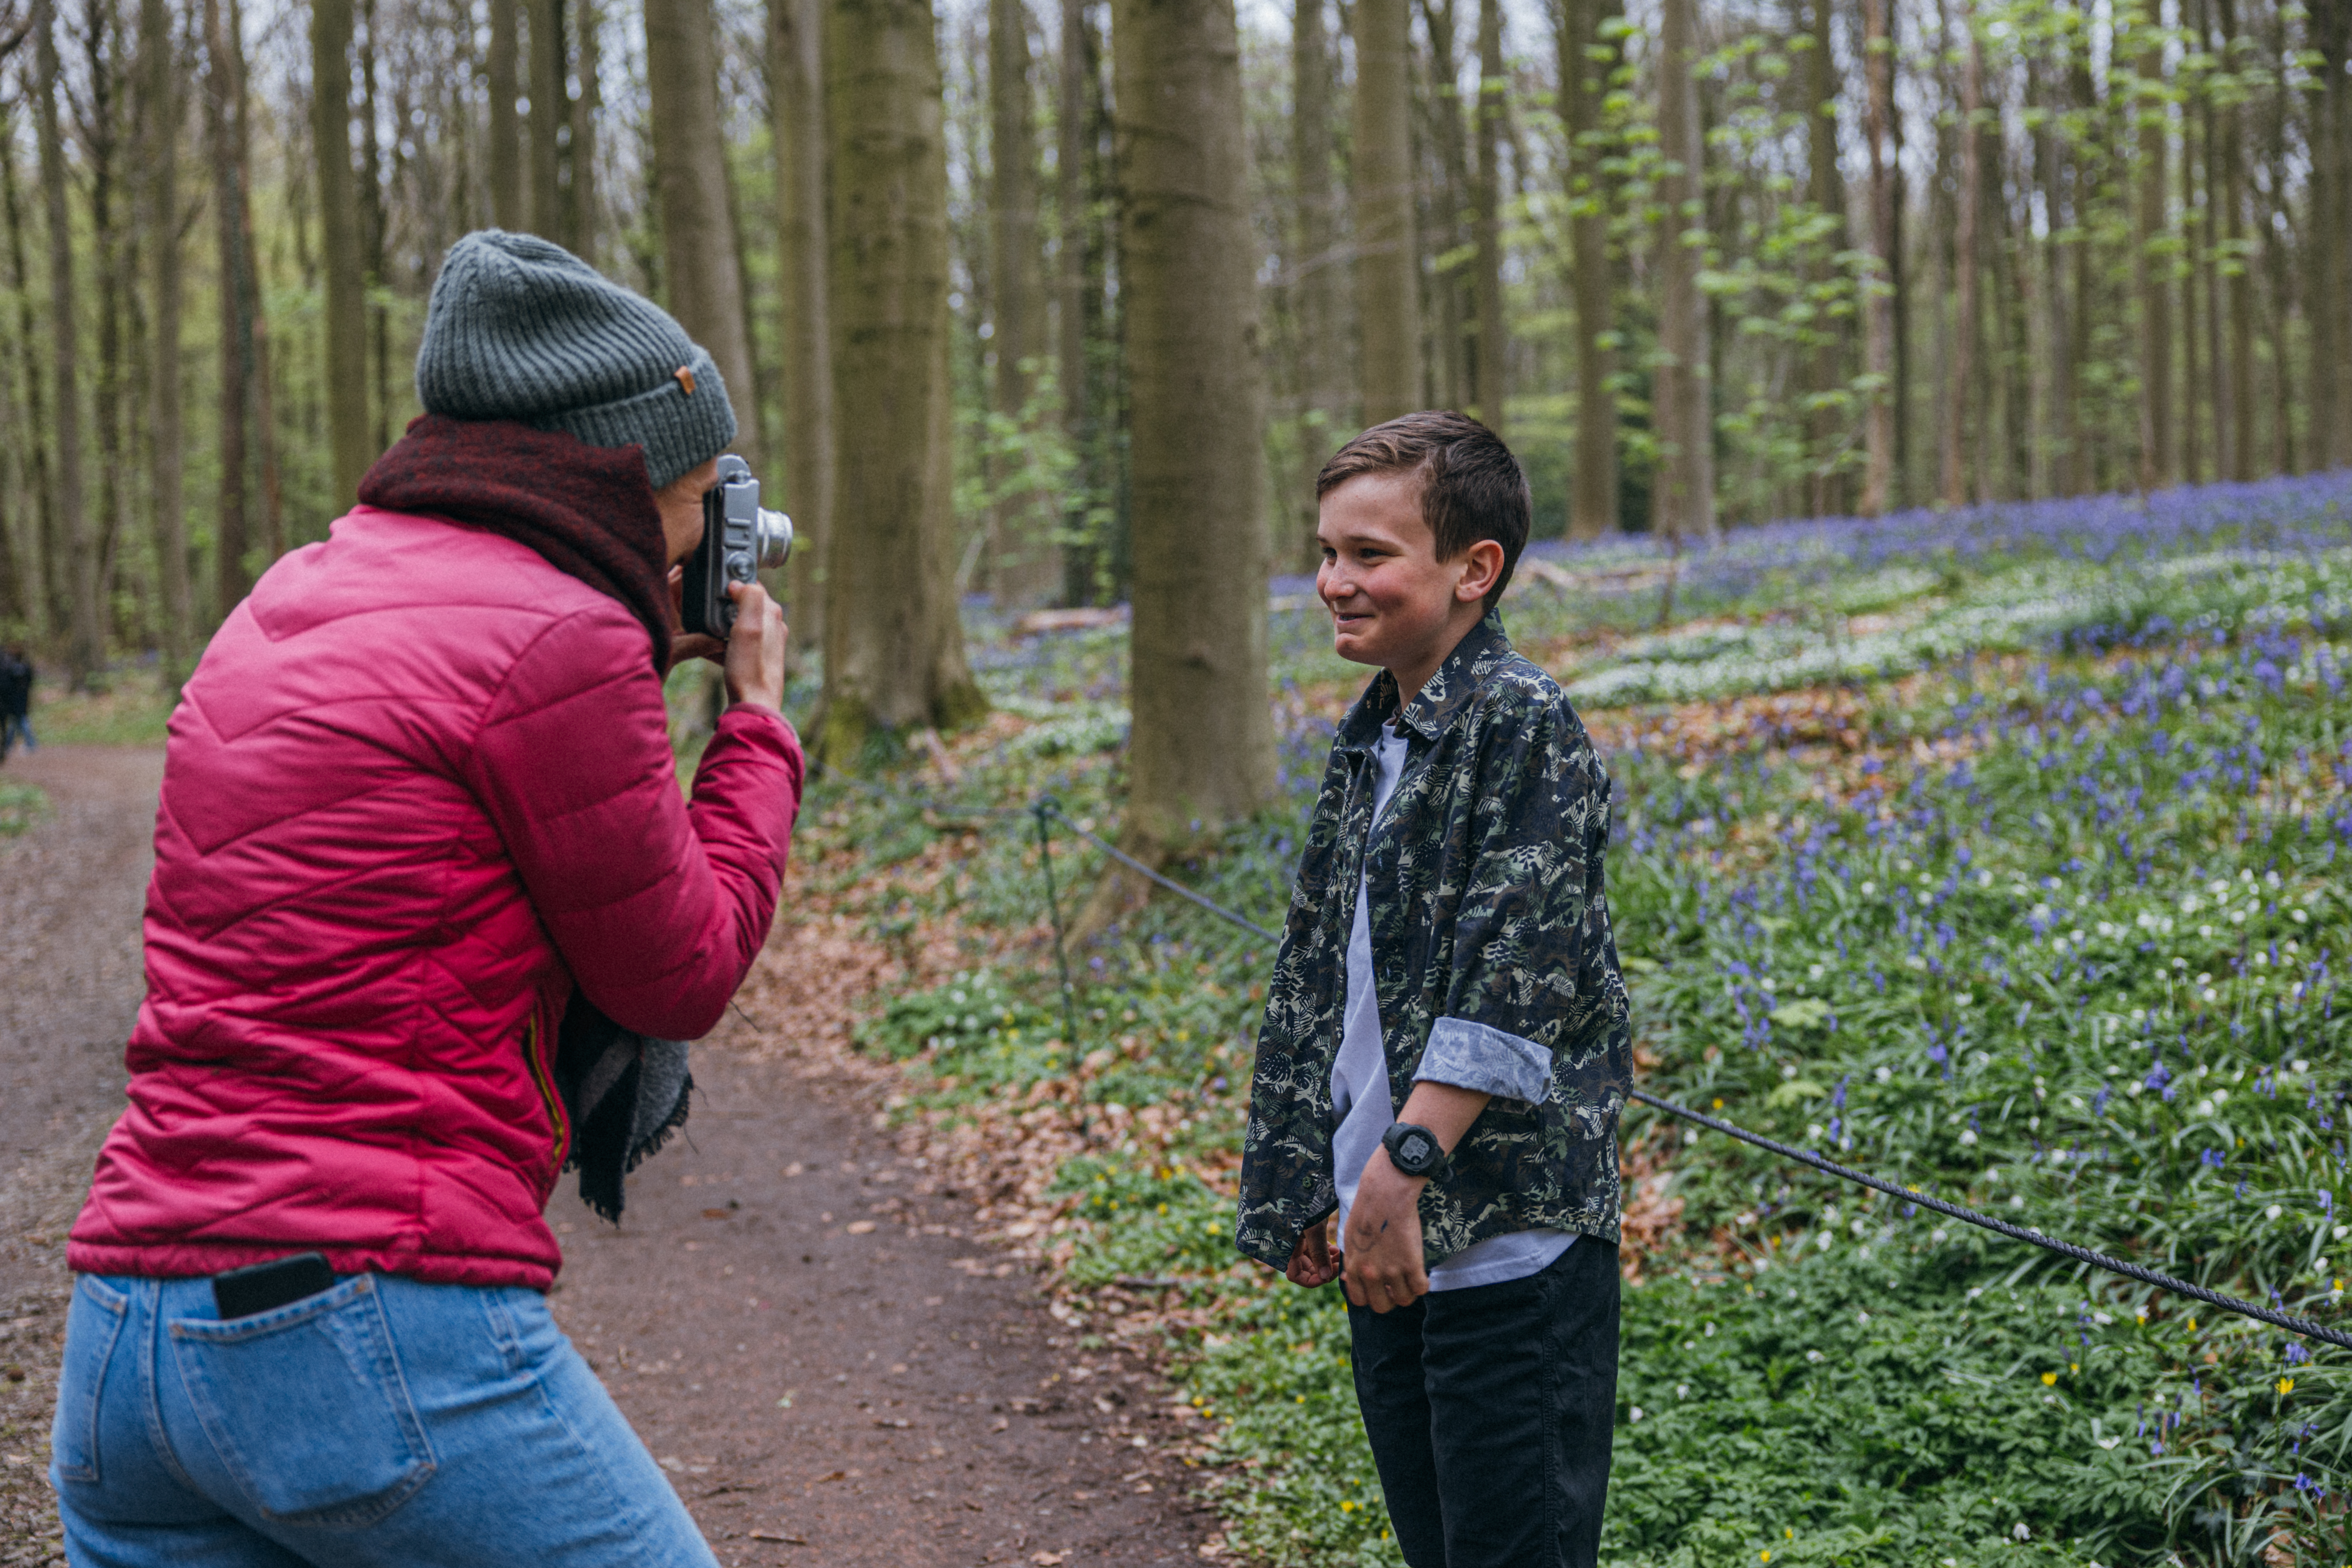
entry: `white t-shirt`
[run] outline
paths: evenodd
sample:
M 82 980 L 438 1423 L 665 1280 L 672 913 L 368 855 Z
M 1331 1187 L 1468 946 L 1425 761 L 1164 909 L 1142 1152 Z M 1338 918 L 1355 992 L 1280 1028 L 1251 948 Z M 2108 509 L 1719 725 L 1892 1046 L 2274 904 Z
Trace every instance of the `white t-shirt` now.
M 1331 1088 L 1336 1122 L 1335 1154 L 1341 1236 L 1367 1163 L 1395 1120 L 1373 976 L 1367 873 L 1360 881 L 1346 963 L 1347 993 L 1342 1040 L 1332 1071 Z M 1488 1237 L 1448 1258 L 1427 1274 L 1432 1291 L 1485 1285 L 1524 1278 L 1548 1268 L 1575 1239 L 1574 1233 L 1553 1229 L 1530 1229 Z M 1375 787 L 1371 822 L 1376 827 L 1399 780 L 1407 745 L 1391 721 L 1374 747 Z

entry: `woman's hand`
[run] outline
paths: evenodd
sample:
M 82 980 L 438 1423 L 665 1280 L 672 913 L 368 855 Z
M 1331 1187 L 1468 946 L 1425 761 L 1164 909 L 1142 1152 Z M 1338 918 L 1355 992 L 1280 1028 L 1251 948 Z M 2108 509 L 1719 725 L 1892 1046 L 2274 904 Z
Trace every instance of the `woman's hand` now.
M 1310 1289 L 1318 1288 L 1340 1277 L 1345 1260 L 1330 1247 L 1329 1225 L 1328 1217 L 1310 1226 L 1301 1237 L 1286 1268 L 1286 1277 L 1296 1285 Z
M 672 637 L 670 644 L 670 668 L 674 669 L 691 659 L 701 658 L 723 666 L 727 644 L 719 638 L 704 634 L 690 634 L 680 631 Z M 668 569 L 667 579 L 673 608 L 672 626 L 683 625 L 683 566 L 674 565 Z
M 730 583 L 728 592 L 736 604 L 737 616 L 731 637 L 724 646 L 723 668 L 730 703 L 758 705 L 781 713 L 785 677 L 785 656 L 789 632 L 782 611 L 759 583 Z
M 730 584 L 728 588 L 739 612 L 731 638 L 724 641 L 708 635 L 679 633 L 671 638 L 671 668 L 697 657 L 722 666 L 730 703 L 749 702 L 781 711 L 789 631 L 780 610 L 759 584 Z M 682 613 L 683 569 L 673 565 L 667 575 L 674 606 Z

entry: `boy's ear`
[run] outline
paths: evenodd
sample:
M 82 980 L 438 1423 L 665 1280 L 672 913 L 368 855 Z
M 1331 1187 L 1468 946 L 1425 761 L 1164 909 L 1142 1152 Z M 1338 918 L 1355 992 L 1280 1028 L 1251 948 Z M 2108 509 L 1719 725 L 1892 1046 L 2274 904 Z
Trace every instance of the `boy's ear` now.
M 1499 542 L 1483 539 L 1474 542 L 1465 553 L 1465 570 L 1455 587 L 1454 595 L 1458 603 L 1482 600 L 1492 591 L 1503 570 L 1505 551 Z

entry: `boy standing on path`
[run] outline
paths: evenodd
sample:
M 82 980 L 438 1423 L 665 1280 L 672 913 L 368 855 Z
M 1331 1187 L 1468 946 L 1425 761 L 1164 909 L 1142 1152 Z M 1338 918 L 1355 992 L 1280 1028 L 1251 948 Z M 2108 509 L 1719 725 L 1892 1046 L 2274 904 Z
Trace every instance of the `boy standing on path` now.
M 1267 998 L 1241 1174 L 1239 1247 L 1306 1288 L 1345 1280 L 1358 1398 L 1399 1544 L 1409 1568 L 1580 1568 L 1596 1563 L 1613 1426 L 1619 1299 L 1618 1122 L 1632 1076 L 1628 1009 L 1602 888 L 1611 784 L 1558 683 L 1511 648 L 1494 607 L 1526 542 L 1531 507 L 1525 476 L 1499 437 L 1465 416 L 1428 411 L 1367 430 L 1333 457 L 1318 478 L 1323 563 L 1317 581 L 1342 657 L 1382 668 L 1340 724 L 1310 826 Z

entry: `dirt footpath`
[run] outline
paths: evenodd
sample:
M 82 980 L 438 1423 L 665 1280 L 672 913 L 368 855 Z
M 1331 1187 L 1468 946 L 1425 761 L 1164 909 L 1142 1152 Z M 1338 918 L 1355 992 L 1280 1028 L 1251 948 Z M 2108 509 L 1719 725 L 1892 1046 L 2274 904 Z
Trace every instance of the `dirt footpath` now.
M 1113 1354 L 1087 1352 L 1049 1316 L 1025 1272 L 967 1237 L 969 1208 L 876 1130 L 873 1079 L 851 1079 L 795 1050 L 797 1038 L 837 1032 L 857 981 L 820 943 L 786 925 L 771 943 L 757 1023 L 734 1016 L 694 1057 L 698 1090 L 686 1133 L 631 1177 L 625 1225 L 608 1226 L 580 1204 L 569 1177 L 549 1206 L 568 1258 L 551 1305 L 692 1508 L 722 1563 L 1137 1565 L 1194 1562 L 1215 1521 L 1188 1501 L 1189 1471 L 1163 1451 L 1165 1389 Z M 6 776 L 48 791 L 51 816 L 0 857 L 0 1566 L 61 1562 L 45 1479 L 47 1418 L 67 1289 L 62 1242 L 98 1142 L 121 1103 L 121 1047 L 140 996 L 138 931 L 161 755 L 135 751 L 54 748 L 10 763 Z
M 51 800 L 48 816 L 19 838 L 0 838 L 0 1565 L 62 1563 L 46 1476 L 48 1422 L 70 1279 L 64 1268 L 63 1237 L 84 1192 L 98 1144 L 121 1100 L 122 1049 L 142 993 L 139 938 L 162 763 L 161 752 L 55 746 L 11 757 L 1 777 L 42 787 Z

